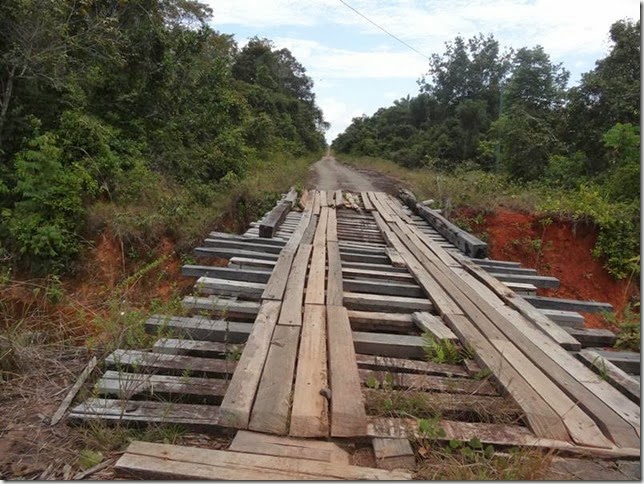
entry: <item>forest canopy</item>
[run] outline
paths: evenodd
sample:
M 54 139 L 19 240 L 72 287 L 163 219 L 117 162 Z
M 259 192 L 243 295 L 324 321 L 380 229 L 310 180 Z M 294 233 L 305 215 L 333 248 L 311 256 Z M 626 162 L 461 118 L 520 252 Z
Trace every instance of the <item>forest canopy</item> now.
M 231 35 L 218 32 L 207 25 L 212 11 L 206 6 L 194 0 L 3 0 L 0 9 L 0 258 L 33 271 L 62 267 L 80 249 L 87 208 L 99 200 L 135 203 L 142 183 L 156 173 L 187 186 L 208 185 L 242 176 L 249 162 L 276 153 L 299 155 L 323 149 L 326 124 L 314 98 L 312 79 L 287 49 L 276 49 L 268 39 L 253 38 L 241 49 Z

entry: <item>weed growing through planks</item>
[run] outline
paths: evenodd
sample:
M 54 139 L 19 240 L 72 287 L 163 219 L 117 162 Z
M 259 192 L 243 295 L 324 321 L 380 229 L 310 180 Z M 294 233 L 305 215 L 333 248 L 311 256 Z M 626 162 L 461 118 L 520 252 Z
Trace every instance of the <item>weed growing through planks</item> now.
M 630 303 L 625 306 L 621 317 L 614 313 L 604 312 L 603 316 L 606 321 L 618 328 L 617 337 L 614 347 L 618 349 L 640 351 L 641 332 L 640 313 L 639 315 L 640 306 L 640 302 L 638 301 L 633 304 Z
M 595 368 L 599 376 L 602 380 L 607 381 L 608 379 L 608 374 L 606 365 L 604 360 L 599 356 L 597 356 L 592 362 L 591 366 Z
M 243 350 L 243 346 L 239 345 L 233 345 L 235 344 L 226 347 L 226 359 L 230 360 L 231 361 L 239 361 Z
M 457 343 L 451 340 L 443 339 L 438 339 L 430 333 L 423 333 L 424 344 L 423 348 L 428 361 L 440 364 L 458 364 L 462 363 L 464 359 L 472 357 L 470 349 L 461 346 Z

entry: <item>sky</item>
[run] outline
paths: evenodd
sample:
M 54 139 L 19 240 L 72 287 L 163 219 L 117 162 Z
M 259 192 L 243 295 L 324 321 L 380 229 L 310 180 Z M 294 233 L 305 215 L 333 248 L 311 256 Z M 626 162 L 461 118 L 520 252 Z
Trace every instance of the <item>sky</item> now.
M 610 45 L 608 33 L 611 23 L 624 18 L 638 19 L 640 15 L 640 1 L 631 0 L 345 0 L 350 6 L 412 47 L 419 53 L 402 44 L 350 9 L 339 0 L 201 0 L 213 9 L 212 27 L 223 33 L 233 34 L 241 47 L 254 35 L 271 39 L 277 48 L 287 47 L 302 65 L 313 80 L 317 102 L 331 126 L 325 137 L 329 143 L 350 124 L 353 117 L 373 114 L 378 108 L 391 105 L 393 101 L 419 92 L 418 79 L 428 71 L 428 57 L 435 53 L 444 54 L 446 42 L 460 35 L 467 39 L 480 33 L 494 35 L 503 47 L 515 48 L 543 46 L 553 62 L 560 63 L 571 73 L 569 84 L 577 84 L 582 73 L 592 70 L 596 60 L 607 55 Z

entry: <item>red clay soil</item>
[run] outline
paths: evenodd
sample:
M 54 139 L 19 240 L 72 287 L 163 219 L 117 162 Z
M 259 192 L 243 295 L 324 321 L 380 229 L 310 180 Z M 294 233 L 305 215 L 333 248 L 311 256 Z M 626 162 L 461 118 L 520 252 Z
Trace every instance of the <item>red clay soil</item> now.
M 620 315 L 626 303 L 640 300 L 640 291 L 637 280 L 615 280 L 603 266 L 603 262 L 593 258 L 592 253 L 597 237 L 596 229 L 592 226 L 552 220 L 499 207 L 496 212 L 486 215 L 482 224 L 473 224 L 473 232 L 486 235 L 490 250 L 490 258 L 494 259 L 520 262 L 524 267 L 537 269 L 539 274 L 552 276 L 560 279 L 560 286 L 557 290 L 547 289 L 538 289 L 538 295 L 584 300 L 609 302 Z M 586 314 L 586 327 L 605 328 L 609 326 L 601 315 L 593 314 Z M 460 210 L 456 216 L 473 220 L 472 211 Z

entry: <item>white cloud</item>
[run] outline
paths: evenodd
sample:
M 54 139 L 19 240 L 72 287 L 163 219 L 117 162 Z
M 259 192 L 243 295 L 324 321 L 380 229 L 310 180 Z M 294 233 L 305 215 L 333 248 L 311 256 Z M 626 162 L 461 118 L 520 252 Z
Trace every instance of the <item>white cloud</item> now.
M 324 113 L 325 119 L 332 125 L 326 135 L 326 139 L 330 142 L 351 123 L 351 121 L 354 117 L 358 117 L 365 113 L 360 108 L 350 106 L 346 103 L 336 98 L 320 98 L 318 103 Z

